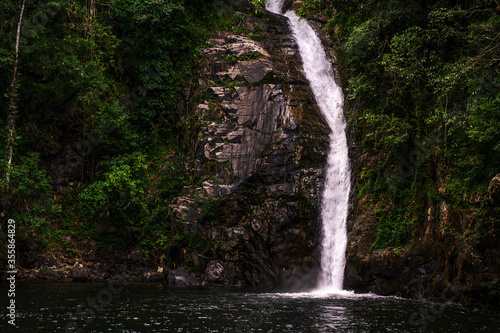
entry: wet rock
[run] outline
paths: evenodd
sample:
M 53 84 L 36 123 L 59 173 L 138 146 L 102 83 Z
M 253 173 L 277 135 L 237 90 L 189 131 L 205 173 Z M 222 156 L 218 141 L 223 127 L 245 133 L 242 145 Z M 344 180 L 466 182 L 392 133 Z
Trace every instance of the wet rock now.
M 206 274 L 206 280 L 209 282 L 223 282 L 224 280 L 224 267 L 217 261 L 210 261 L 207 266 L 205 274 Z
M 128 255 L 129 262 L 132 264 L 138 264 L 142 263 L 143 256 L 143 252 L 139 250 L 133 252 Z
M 262 80 L 270 73 L 272 73 L 272 69 L 271 65 L 268 60 L 260 59 L 256 60 L 243 61 L 239 62 L 234 66 L 230 68 L 227 74 L 232 80 L 243 81 L 243 80 L 249 83 L 254 83 L 258 82 Z
M 204 255 L 196 253 L 192 253 L 191 256 L 193 262 L 193 266 L 197 271 L 198 272 L 202 273 L 205 272 L 207 264 L 207 259 Z
M 177 265 L 188 264 L 202 274 L 205 283 L 219 285 L 248 285 L 273 287 L 284 283 L 284 276 L 293 276 L 308 258 L 313 257 L 317 242 L 318 210 L 329 143 L 329 129 L 318 107 L 302 69 L 302 62 L 297 46 L 289 28 L 286 18 L 270 13 L 261 18 L 244 15 L 241 25 L 249 29 L 261 26 L 261 42 L 240 35 L 219 33 L 209 40 L 211 47 L 204 50 L 195 89 L 206 98 L 192 102 L 193 109 L 200 121 L 199 143 L 194 159 L 186 164 L 186 169 L 194 171 L 203 182 L 199 188 L 189 188 L 170 205 L 172 229 L 198 235 L 210 241 L 217 250 L 206 256 L 190 254 L 177 261 Z M 296 284 L 302 286 L 315 284 L 313 275 L 303 274 L 303 283 Z
M 72 278 L 72 281 L 77 282 L 84 282 L 91 281 L 91 273 L 90 269 L 80 264 L 76 264 L 71 270 L 69 273 L 69 277 Z
M 282 7 L 282 11 L 285 12 L 292 9 L 293 6 L 295 2 L 298 2 L 295 0 L 284 0 L 283 3 Z
M 301 8 L 303 4 L 302 1 L 295 1 L 292 5 L 292 9 L 295 11 L 297 11 Z
M 488 222 L 477 223 L 474 214 L 463 214 L 442 200 L 436 203 L 432 202 L 425 208 L 426 216 L 418 225 L 414 238 L 403 247 L 371 251 L 371 246 L 374 242 L 379 221 L 373 215 L 374 208 L 368 205 L 368 197 L 364 196 L 353 202 L 354 207 L 348 222 L 348 239 L 345 287 L 363 291 L 368 289 L 376 293 L 387 295 L 396 295 L 411 298 L 423 298 L 443 302 L 457 302 L 470 305 L 484 305 L 485 300 L 490 305 L 498 304 L 495 298 L 488 297 L 492 291 L 485 291 L 484 286 L 500 278 L 500 261 L 498 257 L 498 243 L 494 235 L 496 229 Z M 357 165 L 370 165 L 376 158 L 372 154 L 360 154 Z M 482 234 L 480 241 L 472 230 L 480 225 L 484 228 L 489 228 L 491 234 Z M 490 199 L 494 193 L 495 184 L 490 185 Z M 477 202 L 476 198 L 466 198 L 470 202 Z M 355 179 L 360 187 L 359 174 Z
M 488 192 L 489 190 L 489 197 L 491 201 L 494 205 L 500 205 L 500 174 L 497 174 L 491 181 L 489 185 Z
M 147 282 L 161 282 L 165 279 L 164 278 L 163 274 L 155 272 L 153 272 L 149 271 L 151 272 L 146 272 L 144 275 L 144 281 Z

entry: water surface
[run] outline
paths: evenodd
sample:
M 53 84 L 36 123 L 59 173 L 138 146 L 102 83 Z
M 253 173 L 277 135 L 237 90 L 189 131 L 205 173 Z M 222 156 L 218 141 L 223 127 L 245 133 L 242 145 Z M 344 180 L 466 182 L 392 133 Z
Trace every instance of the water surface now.
M 240 289 L 204 288 L 195 287 L 175 288 L 159 284 L 128 284 L 122 288 L 117 284 L 111 298 L 105 298 L 111 293 L 108 284 L 87 283 L 38 284 L 18 284 L 16 294 L 17 310 L 16 329 L 7 324 L 5 317 L 7 284 L 0 284 L 2 319 L 0 323 L 0 332 L 79 332 L 103 332 L 301 332 L 454 332 L 497 332 L 500 325 L 500 314 L 465 308 L 454 305 L 437 305 L 433 303 L 370 295 L 357 295 L 345 292 L 341 295 L 331 295 L 308 293 L 279 293 Z M 102 307 L 97 300 L 98 296 L 106 304 Z M 93 299 L 95 308 L 91 309 Z

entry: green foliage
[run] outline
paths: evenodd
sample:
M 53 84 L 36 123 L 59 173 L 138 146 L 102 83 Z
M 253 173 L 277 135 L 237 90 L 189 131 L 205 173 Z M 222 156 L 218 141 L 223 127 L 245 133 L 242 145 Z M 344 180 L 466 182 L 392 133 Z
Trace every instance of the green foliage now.
M 177 102 L 180 98 L 185 79 L 191 74 L 191 67 L 194 60 L 199 54 L 199 48 L 205 41 L 207 37 L 207 30 L 195 23 L 207 18 L 208 4 L 202 5 L 198 8 L 186 1 L 156 1 L 116 0 L 111 17 L 120 27 L 120 33 L 122 41 L 120 50 L 129 55 L 125 70 L 140 88 L 139 95 L 134 102 L 138 106 L 130 119 L 148 133 L 155 127 L 154 123 L 159 119 L 162 125 L 161 132 L 165 135 L 174 135 L 173 131 L 178 120 Z M 133 85 L 129 88 L 134 89 Z
M 429 203 L 444 200 L 455 208 L 464 210 L 472 208 L 476 217 L 492 215 L 492 207 L 487 204 L 487 185 L 500 169 L 499 54 L 500 39 L 498 35 L 500 21 L 496 2 L 474 0 L 458 3 L 453 1 L 428 2 L 386 1 L 304 0 L 299 13 L 304 16 L 315 14 L 331 17 L 326 29 L 341 43 L 337 52 L 345 82 L 346 110 L 356 110 L 348 121 L 358 129 L 356 140 L 363 143 L 363 149 L 372 155 L 370 163 L 359 168 L 361 178 L 359 195 L 369 195 L 371 207 L 391 207 L 388 211 L 377 209 L 376 216 L 379 221 L 378 232 L 373 248 L 402 245 L 410 239 L 415 227 L 423 221 Z M 479 203 L 473 205 L 469 199 L 478 195 L 482 198 Z M 438 186 L 445 190 L 445 195 L 436 195 Z
M 488 290 L 489 297 L 490 296 L 500 297 L 500 282 L 497 280 L 491 280 L 493 281 L 485 282 L 481 283 L 481 286 L 486 289 Z
M 228 64 L 229 65 L 233 65 L 237 63 L 238 59 L 235 55 L 228 55 L 228 56 L 222 59 L 222 60 L 227 62 Z
M 16 203 L 41 203 L 50 200 L 51 194 L 50 178 L 47 178 L 46 171 L 38 167 L 40 160 L 38 153 L 32 153 L 27 156 L 21 157 L 19 165 L 15 165 L 10 176 L 10 184 L 9 182 L 11 199 Z M 6 187 L 7 185 L 4 178 L 2 181 L 2 187 Z
M 247 37 L 255 41 L 260 41 L 264 40 L 265 36 L 263 35 L 255 34 L 251 33 L 247 35 Z
M 260 24 L 256 24 L 254 27 L 254 31 L 255 33 L 264 32 L 264 30 L 262 26 Z
M 168 205 L 180 192 L 187 183 L 186 177 L 183 165 L 183 156 L 172 153 L 165 159 L 160 159 L 156 162 L 158 171 L 154 172 L 159 174 L 159 180 L 155 183 L 156 189 L 156 196 L 155 200 L 162 200 Z
M 265 0 L 252 0 L 253 3 L 255 7 L 255 13 L 257 14 L 262 13 L 264 8 L 266 7 L 267 1 Z
M 86 187 L 79 195 L 83 216 L 91 222 L 103 221 L 107 224 L 120 226 L 133 225 L 133 226 L 140 225 L 147 217 L 150 213 L 146 203 L 143 199 L 146 195 L 147 189 L 146 175 L 147 173 L 147 166 L 144 155 L 135 154 L 128 157 L 117 158 L 101 166 L 107 170 L 103 174 L 102 180 L 96 181 Z
M 19 227 L 19 232 L 20 240 L 30 237 L 29 243 L 41 249 L 45 249 L 49 244 L 51 235 L 50 228 L 51 218 L 61 215 L 61 206 L 54 202 L 50 183 L 51 179 L 47 175 L 45 170 L 39 168 L 40 159 L 38 153 L 30 153 L 29 155 L 19 158 L 19 163 L 15 164 L 10 175 L 10 181 L 8 185 L 4 177 L 0 181 L 0 192 L 2 196 L 2 205 L 7 215 L 15 220 Z
M 182 232 L 176 235 L 172 235 L 172 234 L 168 232 L 164 232 L 159 238 L 156 242 L 156 246 L 161 252 L 165 252 L 168 248 L 173 246 L 178 248 L 185 249 L 189 253 L 193 253 L 208 254 L 210 250 L 211 244 L 204 237 L 199 234 L 194 234 L 187 232 Z
M 412 236 L 412 224 L 409 220 L 405 210 L 398 207 L 395 209 L 391 209 L 389 212 L 384 209 L 379 209 L 375 211 L 375 216 L 379 221 L 376 239 L 372 245 L 371 250 L 392 246 L 393 247 L 401 246 L 410 240 Z
M 179 156 L 169 155 L 162 151 L 167 157 L 161 158 L 154 162 L 149 162 L 147 156 L 137 153 L 113 159 L 109 162 L 103 162 L 99 167 L 102 171 L 98 174 L 98 179 L 85 187 L 78 195 L 79 205 L 81 209 L 81 217 L 89 227 L 97 232 L 93 237 L 111 242 L 126 238 L 131 246 L 135 244 L 145 251 L 149 251 L 154 244 L 161 239 L 161 235 L 170 233 L 168 206 L 174 197 L 178 195 L 185 183 L 183 170 Z M 122 233 L 115 233 L 119 229 Z
M 481 292 L 481 297 L 484 302 L 490 304 L 495 307 L 498 308 L 500 305 L 500 281 L 496 280 L 493 280 L 481 283 L 481 286 L 483 290 Z
M 2 207 L 8 207 L 6 213 L 22 222 L 24 237 L 34 232 L 49 241 L 61 234 L 91 238 L 107 244 L 137 246 L 148 252 L 162 235 L 170 232 L 168 206 L 185 184 L 183 143 L 187 124 L 181 120 L 178 103 L 209 32 L 218 29 L 220 23 L 227 19 L 235 28 L 239 23 L 217 12 L 214 1 L 185 0 L 106 0 L 96 3 L 96 14 L 92 17 L 84 1 L 49 2 L 34 0 L 27 2 L 20 49 L 17 130 L 18 136 L 14 153 L 14 167 L 9 191 L 2 183 Z M 0 96 L 0 111 L 7 111 L 8 102 L 4 94 L 8 88 L 14 51 L 12 36 L 15 32 L 20 8 L 15 2 L 0 1 Z M 70 147 L 79 153 L 61 164 L 68 169 L 60 172 L 57 161 L 66 156 Z M 52 163 L 57 167 L 47 171 L 55 176 L 58 186 L 53 185 L 38 164 L 47 169 Z M 5 125 L 6 117 L 0 117 L 0 138 L 4 143 L 6 136 Z M 32 151 L 38 151 L 41 161 L 33 156 L 24 161 L 20 157 Z M 5 146 L 0 144 L 0 154 L 6 155 Z M 62 187 L 65 193 L 57 192 Z
M 202 212 L 199 217 L 200 223 L 205 224 L 210 224 L 214 225 L 218 223 L 219 217 L 223 215 L 223 208 L 229 204 L 229 199 L 225 198 L 221 198 L 213 199 L 215 198 L 210 198 L 203 203 Z
M 174 237 L 172 241 L 172 244 L 180 248 L 184 248 L 190 252 L 205 253 L 206 249 L 206 242 L 201 235 L 197 234 L 193 234 L 186 232 L 184 232 L 179 235 Z

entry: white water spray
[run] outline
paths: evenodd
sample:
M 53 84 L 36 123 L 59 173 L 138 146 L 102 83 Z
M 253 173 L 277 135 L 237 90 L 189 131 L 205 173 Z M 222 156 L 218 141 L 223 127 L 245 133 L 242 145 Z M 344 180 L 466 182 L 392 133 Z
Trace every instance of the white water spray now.
M 345 130 L 346 124 L 343 114 L 343 94 L 341 89 L 335 82 L 331 65 L 319 39 L 315 32 L 305 20 L 300 20 L 293 11 L 289 11 L 284 14 L 289 18 L 293 34 L 297 43 L 302 57 L 304 70 L 306 77 L 309 81 L 317 102 L 332 132 L 330 136 L 330 145 L 327 162 L 326 177 L 321 209 L 322 228 L 321 255 L 321 274 L 318 282 L 320 291 L 337 292 L 342 290 L 345 264 L 345 254 L 347 243 L 347 236 L 346 223 L 348 211 L 348 203 L 350 187 L 350 171 L 347 142 Z M 267 9 L 280 15 L 283 0 L 270 0 Z

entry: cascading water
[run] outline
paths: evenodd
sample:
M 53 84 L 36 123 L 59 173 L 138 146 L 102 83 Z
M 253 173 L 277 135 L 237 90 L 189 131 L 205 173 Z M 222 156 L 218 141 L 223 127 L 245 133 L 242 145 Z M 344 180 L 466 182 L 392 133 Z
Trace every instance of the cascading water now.
M 350 171 L 347 142 L 345 130 L 346 124 L 343 114 L 343 94 L 341 89 L 335 82 L 332 69 L 319 38 L 306 20 L 300 20 L 293 11 L 288 11 L 284 15 L 289 18 L 293 34 L 297 43 L 302 57 L 304 70 L 306 77 L 309 81 L 317 102 L 332 132 L 330 136 L 330 145 L 327 162 L 326 178 L 323 195 L 321 210 L 322 230 L 321 273 L 318 283 L 318 289 L 333 292 L 342 290 L 345 264 L 345 254 L 347 243 L 346 223 L 348 211 L 348 202 L 350 187 Z M 281 14 L 283 0 L 270 0 L 266 9 L 277 14 Z

